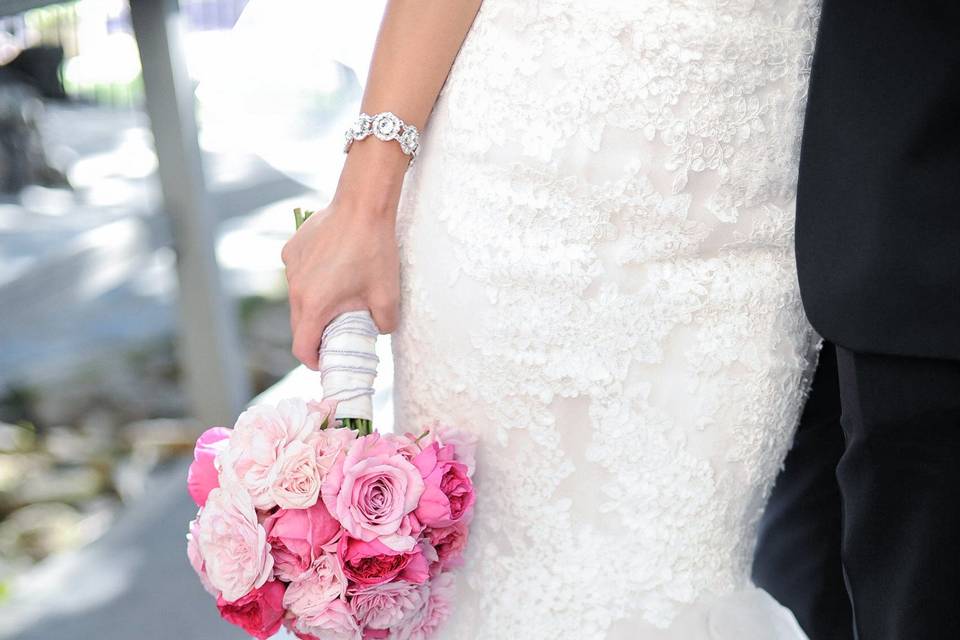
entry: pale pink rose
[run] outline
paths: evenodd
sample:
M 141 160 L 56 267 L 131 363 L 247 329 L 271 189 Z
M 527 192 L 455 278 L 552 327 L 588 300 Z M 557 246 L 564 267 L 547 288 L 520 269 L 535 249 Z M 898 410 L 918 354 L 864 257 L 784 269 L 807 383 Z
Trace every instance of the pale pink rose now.
M 305 623 L 314 626 L 324 614 L 330 602 L 344 597 L 348 584 L 335 554 L 321 554 L 312 564 L 310 570 L 304 573 L 295 581 L 291 582 L 285 594 L 283 604 L 291 613 Z
M 334 429 L 338 427 L 340 423 L 335 418 L 336 411 L 339 401 L 332 398 L 328 398 L 319 401 L 315 400 L 310 400 L 306 402 L 307 410 L 312 414 L 316 415 L 321 421 L 322 428 L 327 429 Z
M 463 564 L 463 554 L 468 538 L 468 525 L 462 521 L 445 528 L 428 530 L 428 538 L 437 554 L 441 569 L 445 570 L 451 568 L 458 567 Z
M 188 491 L 195 503 L 199 506 L 203 506 L 210 490 L 219 486 L 218 473 L 214 461 L 219 452 L 225 449 L 231 435 L 231 430 L 220 427 L 215 427 L 205 431 L 197 440 L 194 451 L 194 460 L 189 467 L 187 477 Z
M 344 451 L 357 437 L 357 433 L 354 429 L 340 428 L 327 428 L 314 434 L 309 441 L 315 447 L 317 464 L 321 477 L 325 477 L 327 473 Z
M 300 618 L 295 621 L 292 626 L 293 631 L 304 640 L 361 640 L 362 636 L 361 631 L 348 605 L 344 600 L 338 599 L 330 602 L 320 612 L 308 619 Z
M 244 596 L 250 591 L 263 585 L 272 576 L 273 562 L 264 528 L 258 521 L 257 514 L 249 497 L 245 492 L 227 487 L 219 487 L 211 491 L 204 507 L 198 516 L 196 528 L 198 548 L 203 561 L 203 566 L 213 587 L 220 590 L 225 601 L 232 602 Z
M 358 439 L 351 443 L 344 456 L 340 457 L 328 473 L 321 489 L 321 496 L 328 509 L 354 538 L 367 541 L 400 533 L 406 539 L 393 542 L 393 546 L 411 546 L 414 527 L 406 516 L 416 508 L 424 489 L 424 483 L 419 470 L 403 457 L 392 443 L 375 433 Z
M 265 640 L 275 634 L 279 630 L 284 615 L 283 600 L 285 587 L 283 583 L 272 580 L 267 582 L 261 587 L 234 602 L 227 602 L 222 597 L 218 598 L 217 605 L 221 616 L 229 622 L 242 628 L 255 638 L 259 640 Z
M 331 516 L 322 502 L 318 502 L 306 509 L 278 510 L 269 516 L 263 523 L 274 560 L 274 573 L 278 578 L 289 581 L 295 580 L 311 567 L 312 563 L 323 553 L 323 546 L 332 543 L 341 530 L 338 522 Z
M 424 446 L 437 442 L 441 447 L 451 445 L 455 448 L 457 461 L 467 466 L 467 475 L 472 477 L 476 466 L 475 460 L 478 443 L 478 436 L 472 432 L 442 424 L 437 423 L 429 427 L 429 434 L 420 442 Z
M 324 418 L 321 414 L 309 411 L 306 403 L 300 399 L 282 400 L 276 407 L 262 405 L 251 407 L 242 413 L 235 426 L 227 447 L 218 457 L 221 473 L 221 483 L 235 483 L 243 487 L 250 495 L 257 509 L 268 510 L 277 505 L 272 489 L 277 480 L 284 452 L 292 442 L 306 442 L 322 425 Z
M 423 605 L 407 617 L 394 629 L 396 637 L 406 640 L 429 640 L 450 614 L 456 587 L 452 573 L 446 572 L 439 575 L 428 583 L 418 587 L 421 591 Z
M 193 519 L 189 524 L 189 531 L 186 537 L 187 541 L 187 555 L 191 566 L 197 574 L 202 585 L 206 591 L 216 598 L 221 593 L 211 584 L 206 572 L 203 559 L 200 553 L 199 546 L 197 540 L 197 519 Z
M 304 509 L 313 505 L 318 501 L 321 482 L 320 473 L 316 463 L 316 453 L 313 445 L 300 441 L 295 441 L 288 444 L 281 450 L 276 463 L 276 474 L 270 489 L 271 497 L 281 509 Z
M 398 552 L 388 547 L 377 539 L 367 542 L 342 536 L 336 550 L 345 575 L 349 581 L 362 588 L 384 583 L 397 578 L 416 583 L 421 583 L 427 580 L 429 573 L 428 563 L 419 545 L 409 552 Z
M 364 637 L 368 638 L 368 631 L 387 630 L 397 625 L 405 618 L 423 607 L 423 593 L 416 584 L 400 580 L 351 592 L 351 607 L 359 625 L 364 629 Z
M 444 528 L 463 520 L 468 522 L 475 499 L 474 490 L 466 466 L 455 459 L 455 448 L 451 445 L 441 446 L 435 442 L 424 448 L 412 462 L 420 471 L 423 477 L 425 487 L 415 512 L 417 519 L 427 527 Z

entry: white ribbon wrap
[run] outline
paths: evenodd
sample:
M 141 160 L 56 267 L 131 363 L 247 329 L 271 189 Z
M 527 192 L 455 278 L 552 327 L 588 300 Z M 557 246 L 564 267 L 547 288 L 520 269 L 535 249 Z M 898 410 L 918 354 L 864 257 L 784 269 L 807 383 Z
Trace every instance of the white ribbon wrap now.
M 339 315 L 324 328 L 319 355 L 323 398 L 333 398 L 339 401 L 336 418 L 358 418 L 372 420 L 373 414 L 372 405 L 373 387 L 379 360 L 374 349 L 379 332 L 369 312 L 365 310 L 347 312 Z

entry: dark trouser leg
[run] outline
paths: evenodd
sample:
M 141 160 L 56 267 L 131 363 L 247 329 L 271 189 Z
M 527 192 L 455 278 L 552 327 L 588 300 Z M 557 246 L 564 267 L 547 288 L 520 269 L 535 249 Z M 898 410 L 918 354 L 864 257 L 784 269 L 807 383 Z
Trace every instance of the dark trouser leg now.
M 787 456 L 784 469 L 778 478 L 762 521 L 753 572 L 754 581 L 792 611 L 811 640 L 852 640 L 853 632 L 849 599 L 844 584 L 840 558 L 841 524 L 840 496 L 835 473 L 844 446 L 840 420 L 840 403 L 836 357 L 833 345 L 825 342 L 809 397 L 791 450 Z
M 941 360 L 860 354 L 838 347 L 838 366 L 846 447 L 837 471 L 843 506 L 842 557 L 859 640 L 943 640 L 960 638 L 960 362 Z

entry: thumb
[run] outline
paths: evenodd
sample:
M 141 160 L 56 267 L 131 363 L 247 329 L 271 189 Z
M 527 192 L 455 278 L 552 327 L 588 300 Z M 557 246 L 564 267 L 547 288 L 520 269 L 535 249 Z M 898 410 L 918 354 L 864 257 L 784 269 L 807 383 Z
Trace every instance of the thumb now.
M 387 302 L 373 302 L 370 306 L 370 313 L 374 322 L 381 334 L 385 334 L 392 333 L 397 327 L 399 316 L 399 303 L 395 301 Z

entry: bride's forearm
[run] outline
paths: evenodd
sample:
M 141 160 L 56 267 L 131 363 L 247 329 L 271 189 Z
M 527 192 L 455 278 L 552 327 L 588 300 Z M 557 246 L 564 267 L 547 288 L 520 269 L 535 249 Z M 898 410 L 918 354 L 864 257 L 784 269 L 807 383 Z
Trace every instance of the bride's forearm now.
M 481 0 L 390 0 L 387 5 L 378 35 L 362 105 L 364 111 L 371 113 L 387 110 L 393 111 L 407 122 L 423 129 L 454 60 L 481 4 Z
M 448 73 L 479 8 L 482 0 L 389 0 L 380 26 L 361 107 L 368 115 L 390 110 L 409 124 L 423 130 Z M 361 203 L 372 212 L 391 212 L 395 207 L 409 159 L 396 143 L 385 143 L 371 137 L 352 145 L 343 169 L 336 197 Z

